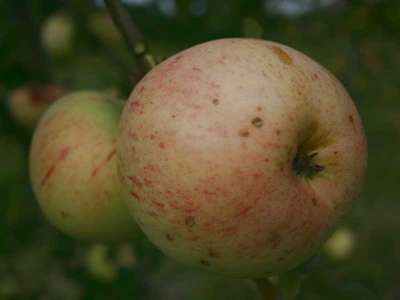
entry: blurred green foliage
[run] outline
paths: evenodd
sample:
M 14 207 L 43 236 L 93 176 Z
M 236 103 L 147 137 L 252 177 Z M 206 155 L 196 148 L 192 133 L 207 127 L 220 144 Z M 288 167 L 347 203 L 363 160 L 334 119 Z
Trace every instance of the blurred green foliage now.
M 28 157 L 31 132 L 22 128 L 10 116 L 7 104 L 7 94 L 16 87 L 30 83 L 39 84 L 59 84 L 71 90 L 80 89 L 114 90 L 125 98 L 132 89 L 136 80 L 134 60 L 121 39 L 115 36 L 109 22 L 99 26 L 93 13 L 98 12 L 100 1 L 2 0 L 0 4 L 0 293 L 0 299 L 186 299 L 190 300 L 215 299 L 262 299 L 253 283 L 245 280 L 228 279 L 190 269 L 166 259 L 143 237 L 129 244 L 115 246 L 95 245 L 68 238 L 49 225 L 39 210 L 29 185 Z M 347 260 L 335 261 L 321 252 L 302 268 L 305 276 L 299 299 L 309 300 L 400 299 L 400 205 L 398 187 L 400 176 L 400 84 L 400 1 L 390 0 L 351 1 L 342 0 L 318 1 L 312 0 L 282 1 L 240 0 L 222 1 L 200 0 L 132 1 L 128 8 L 147 39 L 156 57 L 160 60 L 189 46 L 212 39 L 237 36 L 257 37 L 277 41 L 299 49 L 318 61 L 334 73 L 345 85 L 355 100 L 364 121 L 369 143 L 369 171 L 361 199 L 345 222 L 355 235 L 355 250 Z M 68 53 L 54 57 L 42 47 L 42 29 L 48 17 L 59 12 L 70 17 L 76 29 L 71 40 L 72 46 Z

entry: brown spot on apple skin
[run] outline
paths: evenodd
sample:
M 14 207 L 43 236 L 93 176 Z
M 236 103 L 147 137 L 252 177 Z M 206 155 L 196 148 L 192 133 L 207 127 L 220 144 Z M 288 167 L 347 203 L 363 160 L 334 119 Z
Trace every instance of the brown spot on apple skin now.
M 214 105 L 218 105 L 220 102 L 220 100 L 216 98 L 215 97 L 212 101 L 212 102 Z
M 351 124 L 354 130 L 356 130 L 356 125 L 355 124 L 353 115 L 349 115 L 348 117 L 349 121 Z
M 314 196 L 311 200 L 313 205 L 316 206 L 318 205 L 318 201 Z
M 201 70 L 201 69 L 195 66 L 193 66 L 192 69 L 193 71 L 200 72 Z
M 240 131 L 239 129 L 238 135 L 241 137 L 249 137 L 250 134 L 248 130 L 246 129 L 241 129 Z
M 257 128 L 259 128 L 263 126 L 263 121 L 260 117 L 257 117 L 253 118 L 251 122 L 253 125 L 254 126 Z
M 284 50 L 277 46 L 272 46 L 271 48 L 273 52 L 279 59 L 279 60 L 285 64 L 290 65 L 293 63 L 293 60 Z
M 204 265 L 205 266 L 209 266 L 207 267 L 211 266 L 211 264 L 208 260 L 202 259 L 201 261 L 200 259 L 200 264 Z
M 193 227 L 195 224 L 195 218 L 193 216 L 189 216 L 185 218 L 185 224 L 189 227 Z
M 258 111 L 262 111 L 262 107 L 259 106 L 255 109 Z
M 262 71 L 262 75 L 266 78 L 269 78 L 268 74 L 264 71 Z
M 279 234 L 275 233 L 273 234 L 272 234 L 268 240 L 268 243 L 271 244 L 272 249 L 276 249 L 278 247 L 282 240 L 282 238 Z
M 281 134 L 281 130 L 277 129 L 278 130 L 275 130 L 276 135 L 280 135 Z
M 167 148 L 166 147 L 165 143 L 161 142 L 159 144 L 159 148 L 163 149 Z
M 210 248 L 208 251 L 208 256 L 212 258 L 216 258 L 220 257 L 219 253 L 218 253 L 213 249 Z
M 165 236 L 167 240 L 171 242 L 175 240 L 173 238 L 168 232 Z

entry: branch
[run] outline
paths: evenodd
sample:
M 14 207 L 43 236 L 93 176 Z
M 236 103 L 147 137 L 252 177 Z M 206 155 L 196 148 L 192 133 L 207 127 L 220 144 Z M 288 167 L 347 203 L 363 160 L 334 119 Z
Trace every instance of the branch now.
M 104 0 L 107 7 L 114 23 L 126 41 L 127 45 L 134 54 L 138 65 L 140 78 L 143 76 L 156 65 L 155 61 L 152 55 L 149 51 L 145 42 L 142 34 L 139 29 L 133 21 L 128 12 L 122 4 L 120 0 Z

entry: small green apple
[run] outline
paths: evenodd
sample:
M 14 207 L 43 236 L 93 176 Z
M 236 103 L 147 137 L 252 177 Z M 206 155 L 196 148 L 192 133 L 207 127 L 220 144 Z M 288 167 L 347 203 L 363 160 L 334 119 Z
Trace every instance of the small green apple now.
M 63 97 L 52 105 L 43 116 L 34 134 L 30 155 L 30 171 L 33 188 L 43 212 L 54 225 L 64 232 L 75 237 L 90 240 L 108 242 L 118 242 L 132 238 L 137 228 L 122 199 L 122 191 L 117 169 L 115 136 L 123 103 L 109 98 L 107 94 L 95 92 L 75 92 Z
M 326 239 L 347 208 L 358 196 L 366 167 L 367 145 L 361 121 L 353 101 L 338 80 L 324 68 L 307 56 L 289 47 L 277 43 L 253 39 L 222 39 L 195 46 L 175 55 L 154 68 L 135 88 L 121 115 L 118 148 L 124 185 L 129 196 L 127 202 L 138 224 L 153 243 L 168 255 L 180 261 L 214 271 L 242 277 L 255 278 L 286 271 L 296 266 L 313 254 Z
M 64 56 L 69 53 L 72 49 L 76 32 L 75 24 L 72 18 L 68 15 L 64 13 L 57 13 L 50 16 L 45 22 L 42 29 L 41 35 L 42 45 L 45 50 L 51 55 L 57 57 Z
M 105 282 L 111 282 L 116 279 L 118 270 L 116 263 L 111 259 L 109 253 L 110 248 L 106 245 L 102 244 L 93 244 L 88 250 L 86 258 L 86 265 L 89 272 L 93 277 L 100 281 Z
M 355 236 L 353 232 L 350 228 L 344 227 L 339 227 L 334 233 L 325 244 L 323 248 L 324 252 L 333 260 L 340 261 L 346 260 L 348 258 L 353 254 L 355 245 Z

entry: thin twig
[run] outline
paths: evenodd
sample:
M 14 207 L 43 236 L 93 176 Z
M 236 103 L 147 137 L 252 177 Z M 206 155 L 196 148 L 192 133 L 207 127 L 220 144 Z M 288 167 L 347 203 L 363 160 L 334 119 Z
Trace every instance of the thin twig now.
M 120 0 L 105 0 L 105 3 L 109 11 L 113 21 L 116 26 L 126 41 L 127 45 L 134 54 L 138 65 L 139 72 L 140 77 L 144 76 L 144 75 L 156 65 L 155 61 L 152 55 L 149 51 L 146 44 L 143 36 L 139 29 L 132 19 L 128 12 L 124 7 Z

